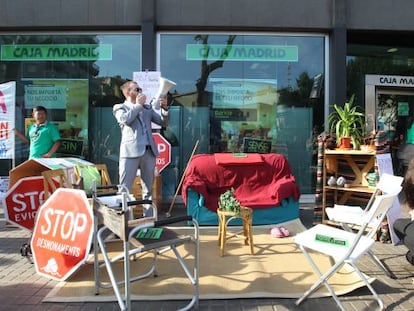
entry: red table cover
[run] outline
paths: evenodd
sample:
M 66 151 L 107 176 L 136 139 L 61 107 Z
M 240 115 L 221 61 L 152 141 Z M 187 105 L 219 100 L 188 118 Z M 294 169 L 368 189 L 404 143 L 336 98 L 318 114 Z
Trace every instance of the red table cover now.
M 205 200 L 205 205 L 209 210 L 216 211 L 219 197 L 223 193 L 232 187 L 235 189 L 235 195 L 242 205 L 254 208 L 267 208 L 279 206 L 282 200 L 291 197 L 299 201 L 300 193 L 294 177 L 291 172 L 291 167 L 286 157 L 280 154 L 256 154 L 250 158 L 246 157 L 246 164 L 241 161 L 242 157 L 238 156 L 234 161 L 229 160 L 230 153 L 217 157 L 213 154 L 198 154 L 193 157 L 186 170 L 182 188 L 182 197 L 185 204 L 187 204 L 187 191 L 189 187 L 203 196 Z M 264 161 L 260 163 L 257 157 L 259 157 Z M 217 158 L 225 160 L 217 162 Z

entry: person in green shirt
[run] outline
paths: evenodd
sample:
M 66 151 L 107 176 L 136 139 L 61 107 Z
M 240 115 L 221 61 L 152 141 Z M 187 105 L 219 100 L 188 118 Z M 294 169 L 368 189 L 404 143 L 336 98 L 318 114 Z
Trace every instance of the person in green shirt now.
M 399 159 L 401 167 L 402 167 L 402 176 L 404 176 L 407 170 L 408 166 L 410 162 L 414 157 L 414 116 L 410 116 L 408 120 L 407 125 L 407 129 L 404 141 L 404 143 L 400 145 L 398 150 L 397 153 L 397 158 Z
M 414 144 L 414 117 L 411 117 L 409 120 L 408 128 L 407 132 L 406 141 L 407 144 Z
M 59 131 L 57 127 L 53 124 L 47 121 L 47 111 L 45 107 L 41 106 L 37 106 L 33 108 L 32 115 L 35 121 L 35 123 L 29 126 L 28 130 L 26 135 L 22 134 L 21 132 L 14 128 L 15 135 L 25 143 L 30 145 L 29 150 L 29 159 L 38 158 L 47 158 L 56 157 L 56 152 L 59 148 L 61 139 Z

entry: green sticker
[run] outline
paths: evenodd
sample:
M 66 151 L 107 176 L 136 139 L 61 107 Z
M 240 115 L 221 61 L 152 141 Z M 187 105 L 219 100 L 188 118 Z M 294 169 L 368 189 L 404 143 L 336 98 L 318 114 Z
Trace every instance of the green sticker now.
M 163 231 L 163 228 L 149 228 L 147 229 L 143 229 L 139 230 L 136 236 L 137 239 L 158 239 L 160 238 Z
M 315 239 L 316 241 L 320 242 L 327 243 L 339 246 L 348 246 L 348 241 L 345 239 L 338 238 L 326 235 L 318 234 L 316 234 Z

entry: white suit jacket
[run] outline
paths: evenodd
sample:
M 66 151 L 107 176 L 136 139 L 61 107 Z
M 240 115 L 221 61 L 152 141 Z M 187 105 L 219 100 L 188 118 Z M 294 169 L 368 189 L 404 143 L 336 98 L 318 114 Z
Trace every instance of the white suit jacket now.
M 121 129 L 122 133 L 120 147 L 120 157 L 128 158 L 133 157 L 140 157 L 145 153 L 146 145 L 150 145 L 152 151 L 155 156 L 159 154 L 156 145 L 152 136 L 151 126 L 151 122 L 162 126 L 164 122 L 164 118 L 154 111 L 150 105 L 145 106 L 125 101 L 124 103 L 113 105 L 113 113 Z M 147 140 L 144 138 L 146 133 L 142 125 L 142 121 L 144 123 L 147 130 Z

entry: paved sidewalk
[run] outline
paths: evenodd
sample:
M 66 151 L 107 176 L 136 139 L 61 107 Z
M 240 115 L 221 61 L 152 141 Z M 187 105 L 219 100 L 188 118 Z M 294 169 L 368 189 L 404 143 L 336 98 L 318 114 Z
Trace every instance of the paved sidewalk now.
M 22 244 L 28 241 L 30 234 L 20 229 L 6 227 L 2 208 L 0 206 L 0 311 L 7 310 L 119 310 L 118 303 L 43 303 L 42 300 L 57 283 L 36 274 L 33 264 L 29 263 L 27 259 L 21 256 L 19 251 Z M 384 244 L 377 242 L 375 246 L 376 253 L 391 269 L 397 276 L 396 281 L 385 276 L 369 259 L 362 260 L 361 269 L 370 276 L 377 278 L 373 285 L 382 298 L 387 310 L 414 310 L 414 286 L 412 282 L 414 275 L 414 267 L 409 266 L 404 257 L 406 250 L 405 246 L 394 246 L 390 244 Z M 200 310 L 256 310 L 260 311 L 301 310 L 323 311 L 338 310 L 332 298 L 322 298 L 320 299 L 308 299 L 297 308 L 294 299 L 246 299 L 224 300 L 200 300 Z M 363 288 L 341 297 L 347 310 L 373 310 L 377 307 L 371 298 L 368 290 Z M 133 310 L 175 310 L 184 304 L 179 301 L 163 301 L 147 302 L 132 302 Z M 309 226 L 312 222 L 312 210 L 308 207 L 301 207 L 301 219 L 304 224 Z M 173 216 L 180 213 L 184 212 L 184 208 L 178 206 L 173 212 Z

